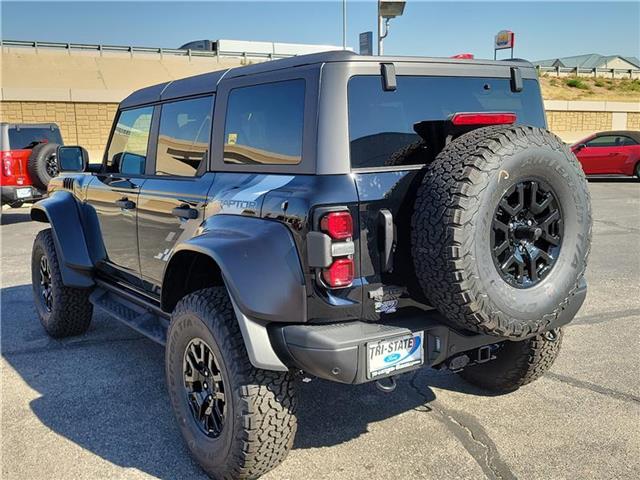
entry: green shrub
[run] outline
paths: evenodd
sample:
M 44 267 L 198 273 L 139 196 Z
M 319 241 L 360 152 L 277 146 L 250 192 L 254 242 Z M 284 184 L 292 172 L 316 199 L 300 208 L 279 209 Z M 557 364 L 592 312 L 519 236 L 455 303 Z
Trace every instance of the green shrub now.
M 598 80 L 595 80 L 594 85 L 597 87 L 604 87 L 606 85 L 605 82 L 600 79 L 596 79 Z
M 565 79 L 565 83 L 568 87 L 575 88 L 583 90 L 590 90 L 590 88 L 588 84 L 583 80 L 579 78 L 571 78 L 569 79 Z
M 634 80 L 622 79 L 619 84 L 619 88 L 621 91 L 632 92 L 640 92 L 640 79 L 632 79 Z

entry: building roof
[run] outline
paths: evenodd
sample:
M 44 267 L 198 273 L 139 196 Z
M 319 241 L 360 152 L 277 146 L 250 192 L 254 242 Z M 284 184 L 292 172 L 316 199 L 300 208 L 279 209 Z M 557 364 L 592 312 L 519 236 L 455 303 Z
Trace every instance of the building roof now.
M 594 53 L 589 54 L 579 55 L 574 56 L 562 57 L 536 61 L 532 63 L 537 66 L 548 67 L 556 67 L 575 68 L 577 67 L 586 69 L 601 68 L 608 68 L 607 64 L 613 60 L 617 59 L 621 59 L 640 69 L 640 60 L 635 57 L 627 57 L 619 55 L 612 55 L 606 56 Z

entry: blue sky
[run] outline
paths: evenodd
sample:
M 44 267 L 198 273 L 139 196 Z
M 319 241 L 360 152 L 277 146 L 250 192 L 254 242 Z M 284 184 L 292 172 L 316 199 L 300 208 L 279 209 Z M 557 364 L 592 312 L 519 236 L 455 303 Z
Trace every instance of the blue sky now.
M 274 41 L 302 43 L 342 44 L 342 5 L 340 1 L 309 1 L 287 2 L 276 1 L 164 2 L 8 2 L 1 2 L 2 39 L 117 44 L 174 48 L 191 40 L 210 38 Z M 502 28 L 516 31 L 516 56 L 532 60 L 587 53 L 616 54 L 640 57 L 640 2 L 552 2 L 548 1 L 528 2 L 517 1 L 471 2 L 448 1 L 432 2 L 408 0 L 404 16 L 392 21 L 390 35 L 385 44 L 385 54 L 446 56 L 462 52 L 470 52 L 481 58 L 493 57 L 492 42 L 494 34 Z M 375 29 L 376 1 L 348 0 L 348 45 L 357 49 L 359 32 Z

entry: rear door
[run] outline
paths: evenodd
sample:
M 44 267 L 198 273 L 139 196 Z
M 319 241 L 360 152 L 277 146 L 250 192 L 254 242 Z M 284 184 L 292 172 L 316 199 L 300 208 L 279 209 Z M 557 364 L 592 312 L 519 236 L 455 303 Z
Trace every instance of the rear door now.
M 374 311 L 379 314 L 402 304 L 401 296 L 416 298 L 419 294 L 413 279 L 413 263 L 411 258 L 410 225 L 416 191 L 424 174 L 424 165 L 441 150 L 446 139 L 445 126 L 451 115 L 457 112 L 476 112 L 491 111 L 516 113 L 518 123 L 542 127 L 546 126 L 538 83 L 534 80 L 525 80 L 522 92 L 512 92 L 509 78 L 398 76 L 396 90 L 384 91 L 380 75 L 356 75 L 349 80 L 348 89 L 350 159 L 360 201 L 361 272 L 369 288 L 364 297 L 364 312 Z
M 138 211 L 138 200 L 140 189 L 146 183 L 144 179 L 153 113 L 152 106 L 121 111 L 113 131 L 102 170 L 91 184 L 87 191 L 87 202 L 95 208 L 107 256 L 106 261 L 99 267 L 104 274 L 116 280 L 124 281 L 131 285 L 141 286 L 137 236 L 136 232 Z
M 214 100 L 212 95 L 166 102 L 156 107 L 159 118 L 157 130 L 153 135 L 157 139 L 151 156 L 153 160 L 148 167 L 148 178 L 140 191 L 138 213 L 138 241 L 140 252 L 140 265 L 144 288 L 152 293 L 159 294 L 165 268 L 175 245 L 185 239 L 192 237 L 202 220 L 208 192 L 213 181 L 214 173 L 206 173 L 208 160 Z

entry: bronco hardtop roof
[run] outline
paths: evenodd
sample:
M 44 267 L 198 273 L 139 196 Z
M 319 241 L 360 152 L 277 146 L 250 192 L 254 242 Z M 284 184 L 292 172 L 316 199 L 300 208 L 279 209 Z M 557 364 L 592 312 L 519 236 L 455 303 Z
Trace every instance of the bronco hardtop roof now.
M 187 96 L 194 96 L 215 93 L 218 83 L 223 78 L 233 78 L 291 68 L 317 64 L 340 62 L 401 63 L 444 64 L 466 64 L 471 67 L 493 65 L 505 66 L 505 61 L 499 61 L 479 59 L 397 56 L 362 56 L 350 51 L 339 50 L 297 56 L 227 69 L 171 81 L 143 88 L 132 93 L 121 102 L 120 108 L 129 108 L 146 104 L 175 99 Z M 533 65 L 527 61 L 518 59 L 508 60 L 509 65 L 518 66 L 524 69 L 534 69 Z

